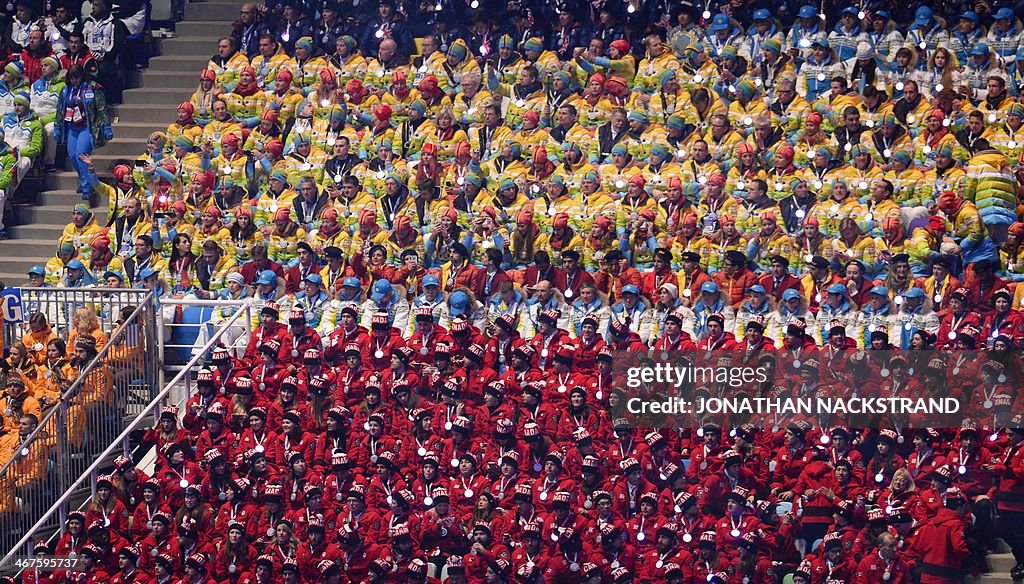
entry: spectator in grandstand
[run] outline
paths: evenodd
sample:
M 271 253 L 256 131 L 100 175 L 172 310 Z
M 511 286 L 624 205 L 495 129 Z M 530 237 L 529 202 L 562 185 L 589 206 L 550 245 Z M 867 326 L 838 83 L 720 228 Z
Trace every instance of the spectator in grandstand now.
M 40 312 L 37 312 L 30 315 L 28 322 L 28 330 L 22 338 L 21 341 L 26 348 L 31 359 L 36 365 L 41 365 L 45 362 L 47 354 L 47 345 L 50 340 L 57 338 L 55 334 L 47 321 L 46 315 Z
M 240 52 L 250 59 L 256 56 L 259 50 L 259 40 L 266 30 L 262 22 L 264 7 L 249 3 L 245 3 L 240 7 L 239 18 L 235 23 L 232 35 Z
M 158 245 L 123 262 L 171 259 L 164 274 L 135 269 L 146 286 L 204 298 L 254 299 L 258 322 L 227 332 L 192 401 L 210 407 L 177 432 L 177 411 L 167 410 L 145 444 L 160 442 L 158 498 L 181 516 L 168 522 L 185 548 L 138 564 L 174 578 L 326 580 L 338 572 L 354 580 L 422 579 L 428 561 L 450 581 L 655 581 L 770 582 L 790 573 L 794 582 L 905 582 L 918 570 L 923 582 L 954 580 L 980 562 L 980 542 L 992 542 L 994 506 L 1004 538 L 1016 554 L 1022 546 L 1014 527 L 1019 425 L 1002 417 L 1016 408 L 1021 286 L 1020 146 L 1016 88 L 989 68 L 1017 37 L 979 44 L 992 16 L 998 31 L 1016 30 L 1000 2 L 974 16 L 963 1 L 940 7 L 860 5 L 756 7 L 712 2 L 704 16 L 689 2 L 590 5 L 479 2 L 406 5 L 386 0 L 368 6 L 244 5 L 232 39 L 221 39 L 188 109 L 147 147 L 148 172 L 109 214 L 117 252 L 156 205 L 129 203 L 166 196 L 172 220 L 150 226 Z M 691 350 L 695 347 L 764 366 L 770 374 L 756 390 L 773 396 L 926 391 L 951 381 L 973 408 L 964 428 L 912 429 L 891 415 L 863 432 L 834 417 L 824 430 L 804 421 L 726 419 L 641 434 L 607 412 L 626 398 L 613 374 L 614 351 Z M 52 282 L 82 266 L 112 271 L 84 206 L 47 267 Z M 412 63 L 412 30 L 430 32 Z M 70 417 L 69 433 L 84 440 L 85 417 Z M 244 342 L 246 361 L 230 359 L 228 350 Z M 54 133 L 67 141 L 69 124 L 58 117 Z
M 126 22 L 114 16 L 109 0 L 91 0 L 91 13 L 83 21 L 82 32 L 86 46 L 95 58 L 97 66 L 96 79 L 108 95 L 112 104 L 120 103 L 122 86 L 119 67 L 119 63 L 125 44 L 125 38 L 129 33 Z M 135 10 L 129 16 L 134 27 L 141 31 L 141 24 Z M 120 8 L 128 10 L 131 3 L 138 9 L 142 3 L 133 2 Z
M 76 341 L 78 338 L 89 337 L 94 340 L 93 346 L 95 352 L 99 352 L 107 342 L 107 334 L 102 330 L 95 310 L 87 307 L 80 307 L 74 310 L 74 315 L 72 319 L 72 327 L 69 333 L 67 345 L 71 351 L 75 351 Z M 69 353 L 70 357 L 74 353 Z
M 84 200 L 90 200 L 93 190 L 88 180 L 89 172 L 88 165 L 79 156 L 91 154 L 94 147 L 103 145 L 113 137 L 106 105 L 104 90 L 88 78 L 82 66 L 74 65 L 65 74 L 65 86 L 60 95 L 57 108 L 57 112 L 63 112 L 55 126 L 54 137 L 58 143 L 67 145 L 69 158 L 79 177 L 79 190 Z

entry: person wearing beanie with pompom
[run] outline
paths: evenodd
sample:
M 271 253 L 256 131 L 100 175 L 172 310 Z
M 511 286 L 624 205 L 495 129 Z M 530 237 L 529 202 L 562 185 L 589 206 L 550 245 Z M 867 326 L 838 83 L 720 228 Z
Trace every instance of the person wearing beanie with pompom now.
M 329 62 L 316 52 L 312 36 L 302 36 L 295 41 L 294 57 L 295 65 L 295 74 L 293 80 L 293 87 L 303 95 L 308 95 L 320 80 L 322 71 L 329 71 Z
M 196 89 L 192 94 L 189 101 L 193 106 L 193 117 L 200 126 L 204 127 L 213 120 L 213 102 L 220 97 L 224 89 L 215 85 L 216 79 L 216 73 L 211 69 L 203 69 L 199 75 L 199 81 Z
M 26 88 L 13 94 L 14 110 L 3 117 L 1 124 L 9 148 L 16 153 L 17 161 L 13 181 L 8 191 L 14 192 L 22 180 L 28 173 L 34 161 L 42 151 L 43 145 L 43 137 L 42 126 L 35 114 L 30 108 L 30 96 Z
M 166 132 L 169 141 L 173 144 L 176 138 L 183 135 L 189 138 L 193 144 L 197 142 L 203 131 L 203 127 L 194 119 L 195 111 L 195 106 L 189 101 L 184 101 L 177 106 L 176 117 L 175 121 L 168 125 Z
M 895 154 L 900 150 L 909 149 L 913 145 L 911 135 L 907 128 L 899 123 L 895 116 L 890 113 L 881 117 L 880 124 L 875 125 L 870 131 L 864 133 L 861 138 L 862 144 L 866 146 L 875 161 L 881 166 L 882 170 L 888 170 L 893 163 Z
M 61 67 L 60 60 L 53 56 L 48 56 L 41 60 L 40 71 L 41 75 L 32 85 L 30 91 L 30 109 L 38 116 L 43 132 L 43 163 L 45 171 L 50 172 L 55 171 L 56 151 L 56 142 L 54 138 L 54 128 L 57 104 L 61 92 L 64 86 L 64 82 L 60 75 Z
M 278 120 L 282 127 L 287 127 L 289 123 L 299 116 L 299 112 L 304 105 L 303 93 L 292 85 L 296 77 L 290 69 L 283 69 L 278 72 L 271 85 L 262 96 L 263 107 L 247 107 L 250 103 L 254 105 L 260 102 L 260 97 L 254 97 L 255 101 L 245 100 L 238 106 L 242 108 L 238 111 L 229 105 L 232 112 L 245 127 L 253 127 L 258 124 L 259 116 L 267 109 L 278 111 Z
M 314 123 L 312 131 L 311 140 L 315 147 L 322 150 L 330 157 L 343 159 L 341 166 L 348 166 L 347 170 L 343 169 L 341 175 L 350 174 L 352 166 L 358 161 L 351 149 L 351 145 L 358 142 L 358 135 L 355 129 L 348 123 L 349 113 L 343 104 L 335 103 L 322 108 L 323 100 L 318 105 L 316 101 L 310 100 L 314 104 Z M 333 178 L 339 174 L 337 167 L 333 168 L 329 162 L 325 164 L 325 177 Z
M 356 39 L 349 35 L 344 35 L 338 38 L 329 59 L 333 70 L 337 75 L 337 80 L 339 87 L 345 87 L 350 81 L 358 79 L 361 83 L 366 71 L 367 61 L 365 57 L 359 53 Z
M 926 143 L 922 147 L 920 151 L 924 153 L 924 164 L 931 167 L 926 170 L 918 192 L 921 201 L 925 204 L 935 201 L 944 191 L 951 190 L 955 192 L 961 190 L 966 178 L 966 172 L 960 165 L 954 155 L 955 138 L 950 134 L 946 134 L 940 144 L 933 148 Z

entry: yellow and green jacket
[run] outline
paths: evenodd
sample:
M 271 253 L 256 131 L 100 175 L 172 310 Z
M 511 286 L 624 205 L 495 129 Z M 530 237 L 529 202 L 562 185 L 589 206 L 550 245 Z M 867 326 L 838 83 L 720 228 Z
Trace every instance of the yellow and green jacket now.
M 282 70 L 288 70 L 292 72 L 294 79 L 295 69 L 295 63 L 294 59 L 288 56 L 283 50 L 279 50 L 276 54 L 267 58 L 262 55 L 258 55 L 251 60 L 251 65 L 256 73 L 256 81 L 263 89 L 272 89 L 277 75 Z
M 220 86 L 226 92 L 232 91 L 238 82 L 238 77 L 241 70 L 250 64 L 249 60 L 243 52 L 237 50 L 236 53 L 224 61 L 217 56 L 208 61 L 207 68 L 212 70 L 216 75 L 216 80 L 215 85 Z

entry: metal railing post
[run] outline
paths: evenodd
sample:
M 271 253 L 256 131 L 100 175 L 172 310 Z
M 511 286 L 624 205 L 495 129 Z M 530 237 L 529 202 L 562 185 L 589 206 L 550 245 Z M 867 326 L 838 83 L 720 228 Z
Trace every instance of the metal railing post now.
M 166 344 L 164 336 L 164 325 L 163 312 L 158 303 L 154 308 L 155 334 L 155 338 L 158 348 L 157 352 L 159 356 L 159 367 L 158 372 L 160 385 L 162 388 L 165 382 L 163 368 L 163 364 L 167 362 L 167 358 L 165 352 L 166 348 Z
M 164 380 L 163 366 L 164 360 L 163 351 L 163 347 L 160 341 L 160 330 L 162 321 L 160 317 L 161 311 L 158 303 L 152 307 L 152 313 L 149 319 L 151 325 L 146 335 L 147 347 L 153 350 L 147 351 L 149 357 L 148 366 L 150 370 L 158 382 L 157 387 L 162 387 Z M 151 401 L 157 390 L 155 386 L 151 391 Z
M 65 503 L 59 506 L 58 512 L 59 528 L 58 533 L 63 533 L 67 520 L 67 504 Z
M 74 466 L 69 463 L 71 454 L 66 447 L 68 434 L 67 430 L 68 416 L 68 400 L 62 399 L 58 406 L 57 417 L 57 436 L 54 438 L 56 443 L 54 447 L 55 459 L 56 484 L 59 492 L 65 492 L 67 486 L 68 468 Z

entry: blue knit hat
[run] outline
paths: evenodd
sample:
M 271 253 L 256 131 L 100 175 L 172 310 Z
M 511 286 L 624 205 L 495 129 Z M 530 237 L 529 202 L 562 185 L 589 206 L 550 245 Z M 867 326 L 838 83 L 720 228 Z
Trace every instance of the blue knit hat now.
M 448 54 L 455 57 L 460 61 L 464 59 L 468 53 L 468 49 L 466 45 L 462 39 L 458 39 L 454 42 L 453 42 L 449 49 Z
M 339 122 L 344 120 L 346 112 L 345 110 L 345 106 L 340 104 L 333 104 L 330 108 L 328 112 L 327 118 L 329 122 Z
M 24 68 L 20 61 L 12 61 L 6 65 L 4 70 L 19 79 L 23 77 L 24 73 Z
M 519 158 L 522 153 L 522 145 L 518 141 L 512 140 L 508 140 L 506 143 L 510 148 L 514 158 Z
M 737 83 L 735 86 L 737 94 L 743 96 L 746 100 L 752 100 L 756 93 L 756 89 L 752 82 L 746 79 L 744 79 Z
M 664 87 L 669 81 L 676 78 L 675 72 L 671 69 L 664 69 L 659 73 L 657 78 L 660 87 Z
M 631 110 L 628 115 L 628 120 L 633 121 L 637 121 L 643 123 L 649 123 L 649 119 L 646 113 L 640 110 Z
M 911 152 L 905 149 L 901 149 L 893 153 L 891 157 L 892 161 L 897 161 L 902 162 L 905 166 L 909 166 L 913 158 Z

